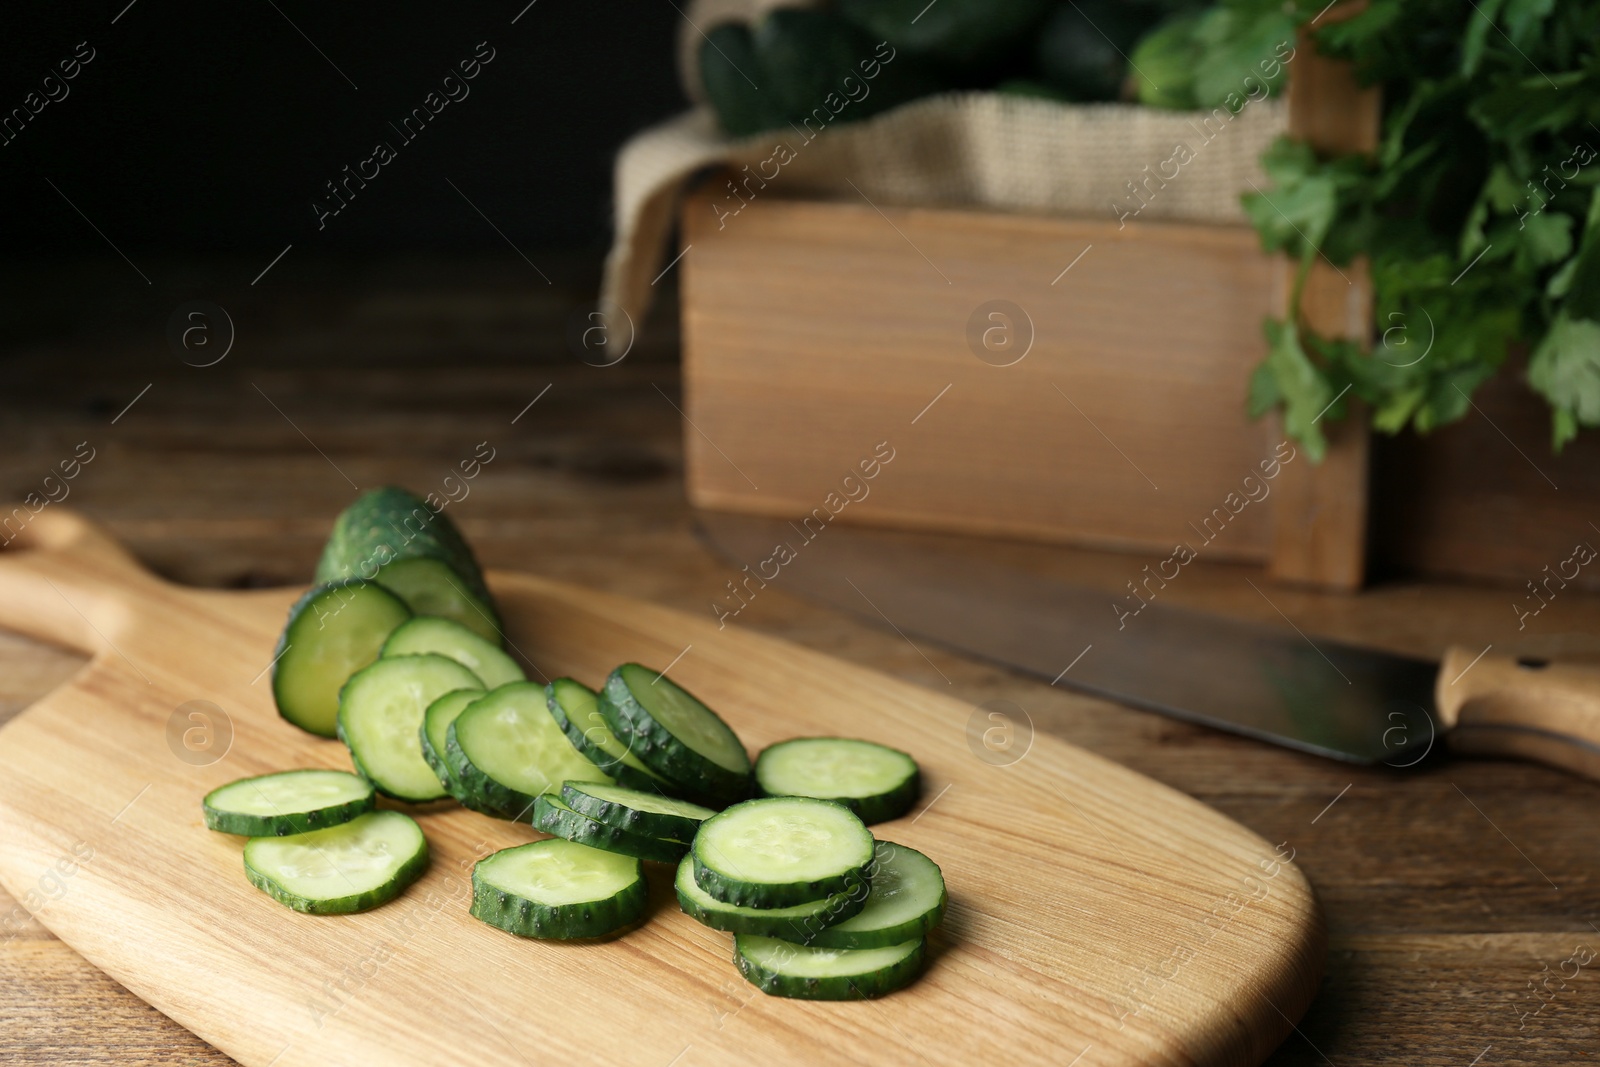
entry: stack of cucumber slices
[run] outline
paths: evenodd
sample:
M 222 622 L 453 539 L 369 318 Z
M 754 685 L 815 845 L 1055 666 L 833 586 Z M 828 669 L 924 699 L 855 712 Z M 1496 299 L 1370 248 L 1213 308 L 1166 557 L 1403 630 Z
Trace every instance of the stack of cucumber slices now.
M 364 495 L 340 516 L 318 569 L 319 584 L 293 605 L 279 645 L 272 686 L 282 718 L 307 731 L 344 742 L 355 772 L 319 769 L 285 771 L 236 781 L 208 793 L 202 806 L 209 829 L 247 837 L 242 859 L 250 882 L 292 910 L 326 915 L 367 910 L 396 897 L 427 869 L 429 849 L 419 824 L 404 812 L 377 808 L 378 795 L 415 805 L 449 798 L 484 815 L 526 823 L 552 836 L 488 855 L 472 869 L 472 916 L 528 939 L 585 939 L 612 936 L 644 920 L 647 908 L 644 862 L 669 865 L 681 910 L 705 925 L 734 935 L 734 961 L 748 981 L 772 995 L 829 1000 L 880 996 L 908 984 L 923 969 L 927 935 L 942 919 L 947 893 L 937 864 L 912 848 L 874 838 L 866 825 L 904 816 L 919 797 L 920 773 L 911 756 L 870 741 L 805 737 L 773 744 L 752 764 L 740 739 L 719 715 L 661 673 L 631 662 L 613 669 L 598 692 L 569 677 L 538 686 L 501 647 L 498 615 L 471 552 L 451 522 L 402 489 L 382 489 Z

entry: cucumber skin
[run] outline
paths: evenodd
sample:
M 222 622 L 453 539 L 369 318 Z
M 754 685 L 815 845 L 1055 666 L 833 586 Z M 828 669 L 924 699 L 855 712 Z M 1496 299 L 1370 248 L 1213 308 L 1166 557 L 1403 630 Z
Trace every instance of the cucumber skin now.
M 250 883 L 290 909 L 307 914 L 329 915 L 362 912 L 379 906 L 397 897 L 426 871 L 430 860 L 429 847 L 424 837 L 421 851 L 397 870 L 395 877 L 383 885 L 365 893 L 328 900 L 318 900 L 299 896 L 286 891 L 269 877 L 251 866 L 248 851 L 244 857 L 245 874 Z
M 426 558 L 440 560 L 459 576 L 468 592 L 481 602 L 497 632 L 502 630 L 499 614 L 474 555 L 452 520 L 441 512 L 435 512 L 423 500 L 403 488 L 387 486 L 362 494 L 339 514 L 315 571 L 318 583 L 363 577 L 361 568 L 370 566 L 375 575 L 379 566 L 402 560 Z M 413 520 L 413 528 L 405 525 L 407 518 Z
M 371 584 L 389 596 L 409 614 L 409 609 L 399 597 L 384 588 L 357 578 L 346 581 L 328 581 L 315 584 L 297 599 L 290 607 L 285 624 L 274 650 L 271 680 L 275 706 L 282 718 L 299 728 L 315 735 L 331 738 L 337 738 L 337 729 L 331 732 L 314 730 L 294 720 L 284 710 L 279 691 L 279 678 L 284 656 L 290 644 L 289 636 L 300 616 L 318 596 L 336 589 Z M 378 647 L 381 654 L 382 641 Z
M 818 930 L 804 942 L 808 947 L 837 949 L 864 949 L 888 947 L 925 936 L 942 922 L 948 903 L 948 891 L 940 871 L 941 893 L 936 906 L 922 915 L 892 927 L 856 932 L 824 928 Z M 938 865 L 924 854 L 901 844 L 879 841 L 871 870 L 876 871 L 878 853 L 886 848 L 903 849 L 923 857 L 937 869 Z
M 427 730 L 427 709 L 425 709 L 423 722 L 419 729 L 421 751 L 425 760 L 434 771 L 448 792 L 454 794 L 451 788 L 454 781 L 443 754 L 434 749 Z M 434 703 L 441 701 L 456 691 L 441 696 Z M 478 690 L 480 696 L 487 695 L 488 689 Z
M 789 907 L 840 894 L 859 892 L 859 887 L 868 883 L 864 865 L 834 877 L 813 881 L 789 883 L 750 883 L 726 876 L 705 866 L 696 853 L 693 858 L 696 883 L 711 896 L 725 903 L 746 907 Z
M 576 812 L 565 810 L 552 804 L 548 795 L 542 795 L 535 801 L 533 825 L 546 833 L 595 848 L 653 862 L 678 863 L 686 853 L 689 846 L 680 842 L 648 837 L 641 834 L 600 823 Z
M 457 739 L 456 722 L 452 722 L 448 728 L 445 761 L 460 790 L 457 800 L 471 809 L 490 816 L 516 821 L 525 819 L 534 806 L 536 798 L 498 782 L 476 767 L 463 751 Z
M 877 973 L 863 976 L 819 978 L 802 978 L 786 976 L 755 963 L 740 950 L 739 943 L 743 935 L 736 935 L 734 961 L 741 975 L 767 995 L 797 999 L 839 1001 L 873 999 L 904 988 L 919 976 L 925 965 L 927 953 L 925 940 L 919 941 L 917 948 L 901 961 Z
M 631 740 L 630 748 L 638 758 L 686 796 L 706 806 L 719 808 L 749 797 L 751 792 L 751 775 L 731 772 L 689 748 L 658 723 L 633 695 L 621 673 L 624 667 L 640 665 L 624 664 L 611 672 L 599 694 L 598 706 L 602 716 L 619 737 Z
M 623 803 L 603 800 L 589 795 L 581 789 L 582 782 L 570 787 L 564 782 L 560 793 L 562 800 L 575 811 L 597 822 L 649 837 L 680 842 L 687 848 L 699 826 L 699 822 L 689 817 L 641 811 Z
M 912 775 L 897 788 L 875 796 L 859 798 L 841 797 L 815 798 L 832 800 L 849 808 L 868 825 L 889 821 L 906 815 L 921 794 L 921 779 L 920 768 L 913 758 L 897 749 L 892 749 L 911 760 L 915 769 Z M 804 795 L 769 792 L 761 785 L 759 770 L 762 757 L 768 752 L 791 742 L 783 741 L 767 747 L 757 758 L 753 775 L 753 784 L 757 795 L 762 797 Z M 824 738 L 794 740 L 829 740 Z M 906 937 L 901 942 L 911 939 Z
M 541 904 L 497 888 L 480 879 L 475 865 L 472 880 L 473 898 L 469 913 L 487 924 L 521 937 L 558 940 L 597 938 L 613 934 L 637 922 L 646 913 L 648 894 L 642 870 L 634 883 L 620 893 L 606 900 L 556 907 Z
M 270 816 L 259 816 L 214 809 L 209 805 L 209 793 L 202 804 L 207 828 L 218 832 L 247 837 L 280 837 L 340 825 L 375 809 L 377 795 L 375 786 L 364 799 L 358 799 L 345 804 L 312 811 Z
M 709 908 L 685 894 L 674 879 L 675 891 L 681 910 L 705 926 L 730 933 L 773 937 L 805 944 L 814 944 L 814 936 L 827 925 L 843 921 L 856 915 L 864 906 L 868 891 L 864 883 L 855 890 L 830 897 L 828 907 L 813 916 L 770 919 L 759 914 L 759 909 L 748 909 L 752 914 Z M 689 868 L 688 877 L 693 878 L 693 860 L 687 857 L 681 862 Z M 684 876 L 680 866 L 679 879 Z
M 591 744 L 580 727 L 569 718 L 556 699 L 552 682 L 545 687 L 546 707 L 574 748 L 604 772 L 616 780 L 616 784 L 644 792 L 650 792 L 665 795 L 666 791 L 675 787 L 665 779 L 653 776 L 612 758 L 600 748 Z
M 494 817 L 502 817 L 498 812 L 487 808 L 461 784 L 449 762 L 447 753 L 441 753 L 434 749 L 427 732 L 426 711 L 423 724 L 419 728 L 420 740 L 423 756 L 440 780 L 448 794 L 464 807 Z M 486 689 L 482 695 L 489 695 Z
M 835 876 L 816 880 L 786 883 L 765 883 L 747 882 L 712 869 L 702 862 L 698 848 L 692 848 L 696 884 L 711 896 L 725 903 L 748 907 L 790 907 L 847 892 L 855 892 L 862 884 L 870 884 L 870 870 L 876 852 L 859 866 Z M 743 805 L 733 805 L 718 816 L 734 812 Z M 838 803 L 812 798 L 797 798 L 822 803 Z M 758 799 L 745 804 L 760 804 L 766 801 Z M 707 820 L 701 827 L 709 825 L 713 820 Z

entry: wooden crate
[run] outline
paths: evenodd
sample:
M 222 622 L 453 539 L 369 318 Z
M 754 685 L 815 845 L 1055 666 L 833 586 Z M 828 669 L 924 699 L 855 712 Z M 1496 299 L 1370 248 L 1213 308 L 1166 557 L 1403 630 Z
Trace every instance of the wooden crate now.
M 821 508 L 820 517 L 1125 548 L 1162 561 L 1181 545 L 1208 558 L 1263 562 L 1277 578 L 1339 588 L 1357 587 L 1365 565 L 1368 436 L 1356 421 L 1331 426 L 1332 453 L 1318 468 L 1269 420 L 1251 422 L 1243 411 L 1249 375 L 1264 354 L 1262 319 L 1284 308 L 1290 275 L 1283 260 L 1263 254 L 1251 227 L 1032 216 L 994 212 L 758 198 L 720 229 L 706 193 L 691 193 L 684 204 L 683 328 L 688 488 L 696 506 L 798 518 Z M 1377 100 L 1357 90 L 1346 71 L 1305 49 L 1291 101 L 1291 129 L 1323 148 L 1372 146 L 1377 134 Z M 1369 285 L 1360 266 L 1316 271 L 1307 294 L 1306 318 L 1324 331 L 1361 336 L 1371 322 Z M 868 483 L 859 465 L 888 449 L 895 457 Z

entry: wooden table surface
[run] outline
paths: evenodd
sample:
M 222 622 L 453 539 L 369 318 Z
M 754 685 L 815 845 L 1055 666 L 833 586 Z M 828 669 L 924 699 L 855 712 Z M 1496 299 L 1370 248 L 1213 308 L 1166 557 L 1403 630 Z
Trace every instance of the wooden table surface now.
M 426 492 L 486 441 L 495 456 L 452 511 L 488 566 L 523 569 L 704 613 L 736 571 L 699 541 L 681 487 L 682 434 L 671 313 L 652 323 L 623 363 L 602 370 L 576 361 L 563 336 L 580 288 L 547 287 L 518 261 L 450 267 L 303 265 L 267 292 L 238 287 L 220 296 L 239 330 L 234 349 L 214 367 L 186 367 L 164 338 L 168 312 L 194 295 L 175 266 L 152 296 L 105 271 L 84 289 L 125 293 L 88 311 L 46 278 L 15 276 L 10 293 L 32 312 L 0 361 L 0 497 L 19 499 L 85 440 L 96 456 L 70 484 L 69 503 L 105 524 L 159 574 L 197 585 L 244 587 L 306 581 L 332 516 L 361 488 L 395 481 Z M 1224 735 L 1073 693 L 929 646 L 797 599 L 775 582 L 736 621 L 974 702 L 1006 698 L 1025 708 L 1034 725 L 1196 796 L 1274 842 L 1287 841 L 1324 901 L 1332 938 L 1322 994 L 1270 1064 L 1571 1064 L 1600 1060 L 1600 786 L 1549 769 L 1506 763 L 1444 761 L 1412 774 L 1360 770 Z M 1304 630 L 1417 654 L 1437 654 L 1447 643 L 1600 660 L 1600 598 L 1568 591 L 1518 632 L 1511 589 L 1391 581 L 1348 599 L 1271 587 L 1271 605 L 1244 582 L 1255 570 L 1197 561 L 1170 590 L 1172 602 L 1280 624 L 1279 608 Z M 229 1061 L 104 977 L 29 918 L 13 938 L 0 931 L 0 1063 L 222 1064 Z M 0 721 L 73 675 L 78 656 L 0 633 Z M 1026 566 L 1114 590 L 1130 572 L 1127 556 L 1018 546 L 1012 555 Z M 0 891 L 0 918 L 16 906 Z

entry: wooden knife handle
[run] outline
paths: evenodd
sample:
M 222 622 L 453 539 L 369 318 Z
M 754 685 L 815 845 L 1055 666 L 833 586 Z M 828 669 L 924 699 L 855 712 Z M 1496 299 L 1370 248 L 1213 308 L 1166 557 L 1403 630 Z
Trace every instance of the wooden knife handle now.
M 1539 761 L 1600 780 L 1600 668 L 1549 663 L 1543 660 L 1484 654 L 1480 657 L 1469 649 L 1452 647 L 1443 658 L 1434 697 L 1450 747 L 1456 752 Z
M 0 627 L 90 653 L 102 652 L 131 621 L 128 592 L 158 581 L 107 533 L 76 512 L 51 504 L 33 514 L 24 506 L 10 512 L 10 522 L 0 523 Z

